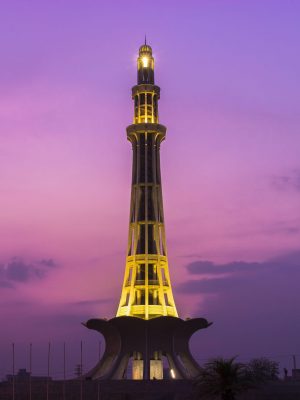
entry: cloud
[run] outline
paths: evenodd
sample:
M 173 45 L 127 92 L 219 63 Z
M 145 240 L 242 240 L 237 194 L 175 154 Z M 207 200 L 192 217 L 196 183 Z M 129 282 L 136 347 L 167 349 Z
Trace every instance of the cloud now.
M 33 280 L 40 280 L 46 277 L 49 268 L 56 266 L 56 263 L 51 259 L 43 259 L 39 261 L 35 262 L 26 262 L 20 258 L 14 257 L 8 262 L 4 264 L 0 264 L 0 287 L 5 288 L 13 288 L 15 283 L 26 283 Z
M 259 263 L 250 263 L 239 261 L 234 262 L 222 265 L 222 264 L 219 265 L 209 261 L 196 261 L 191 263 L 187 267 L 189 273 L 197 275 L 206 274 L 220 274 L 238 272 L 244 271 L 250 268 L 252 269 L 257 267 Z
M 208 293 L 206 292 L 216 293 L 225 292 L 235 287 L 241 287 L 244 283 L 248 286 L 255 283 L 270 280 L 274 286 L 277 279 L 277 285 L 280 285 L 280 279 L 283 279 L 282 283 L 286 280 L 291 280 L 296 278 L 300 280 L 300 250 L 292 253 L 283 255 L 263 262 L 250 262 L 236 261 L 224 264 L 218 264 L 208 261 L 196 261 L 187 265 L 188 272 L 193 276 L 199 276 L 201 279 L 191 279 L 178 286 L 178 291 L 184 293 Z M 205 274 L 205 278 L 201 277 Z
M 14 287 L 11 283 L 6 281 L 1 281 L 0 279 L 0 288 L 12 288 Z
M 300 250 L 292 252 L 261 262 L 252 262 L 236 261 L 223 264 L 218 264 L 208 261 L 197 261 L 186 265 L 190 277 L 177 287 L 177 292 L 190 298 L 190 304 L 194 304 L 193 316 L 202 316 L 215 323 L 207 331 L 197 334 L 196 348 L 201 350 L 203 357 L 214 355 L 234 354 L 247 355 L 265 355 L 292 354 L 299 346 L 300 316 L 300 292 L 299 288 L 300 276 Z
M 272 186 L 276 189 L 280 191 L 293 191 L 300 192 L 300 169 L 294 169 L 289 172 L 289 173 L 281 175 L 273 176 L 272 179 Z
M 114 301 L 114 299 L 104 298 L 102 299 L 84 300 L 76 302 L 73 302 L 69 305 L 74 306 L 84 306 L 82 307 L 89 306 L 98 305 L 110 303 L 110 302 Z
M 43 259 L 39 261 L 39 265 L 40 264 L 47 267 L 56 267 L 57 265 L 52 258 L 48 259 Z

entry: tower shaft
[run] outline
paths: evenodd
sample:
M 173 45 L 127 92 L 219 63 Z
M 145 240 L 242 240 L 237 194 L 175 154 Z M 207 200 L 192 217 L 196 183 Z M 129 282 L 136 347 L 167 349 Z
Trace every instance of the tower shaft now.
M 178 316 L 173 297 L 169 273 L 165 233 L 160 165 L 160 144 L 165 139 L 166 128 L 158 122 L 158 102 L 160 95 L 160 88 L 154 84 L 154 60 L 152 56 L 152 51 L 150 46 L 145 45 L 140 48 L 138 60 L 138 84 L 132 88 L 132 97 L 134 101 L 134 123 L 127 128 L 127 137 L 132 145 L 133 154 L 131 200 L 128 244 L 125 273 L 121 297 L 116 317 L 125 316 L 133 316 L 142 318 L 146 320 L 161 316 Z

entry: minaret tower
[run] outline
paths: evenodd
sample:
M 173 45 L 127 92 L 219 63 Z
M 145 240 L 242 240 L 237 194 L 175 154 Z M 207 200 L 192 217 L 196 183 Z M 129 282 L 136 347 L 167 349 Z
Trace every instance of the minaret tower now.
M 160 88 L 154 84 L 154 60 L 151 47 L 145 43 L 140 47 L 137 62 L 137 84 L 132 89 L 132 98 L 134 102 L 134 111 L 133 124 L 127 127 L 127 138 L 131 142 L 133 153 L 131 197 L 129 232 L 125 273 L 121 297 L 116 317 L 125 316 L 133 316 L 148 320 L 160 316 L 169 316 L 178 317 L 172 291 L 169 273 L 165 234 L 160 164 L 160 144 L 165 138 L 167 128 L 159 123 L 158 110 L 158 101 L 160 97 Z
M 137 61 L 137 84 L 132 89 L 132 98 L 134 102 L 134 113 L 133 124 L 127 127 L 127 138 L 132 143 L 133 157 L 129 233 L 125 273 L 120 302 L 116 316 L 110 320 L 98 318 L 90 319 L 84 324 L 87 328 L 100 332 L 105 338 L 105 352 L 95 367 L 85 375 L 86 379 L 117 380 L 127 379 L 142 380 L 183 379 L 193 379 L 198 375 L 200 370 L 189 349 L 189 340 L 196 330 L 208 328 L 211 324 L 205 318 L 182 319 L 178 317 L 173 297 L 169 273 L 165 234 L 160 166 L 160 145 L 166 135 L 166 127 L 160 124 L 158 118 L 158 101 L 160 97 L 160 88 L 154 84 L 154 60 L 151 47 L 145 43 L 139 49 L 139 55 Z M 167 369 L 169 373 L 163 373 Z

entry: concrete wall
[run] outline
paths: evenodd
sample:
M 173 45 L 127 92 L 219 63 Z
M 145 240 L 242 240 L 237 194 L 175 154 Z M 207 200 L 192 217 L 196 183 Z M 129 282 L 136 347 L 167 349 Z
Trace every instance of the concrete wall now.
M 49 384 L 48 400 L 153 400 L 187 400 L 191 398 L 192 383 L 187 381 L 138 381 L 82 381 L 74 380 L 65 382 L 59 381 L 50 381 Z M 259 389 L 250 391 L 242 395 L 238 396 L 237 400 L 300 400 L 300 382 L 284 382 L 280 381 L 261 386 Z M 32 382 L 32 400 L 46 400 L 47 396 L 47 386 L 45 382 Z M 29 385 L 25 382 L 15 384 L 15 396 L 14 400 L 29 400 Z M 11 383 L 0 383 L 0 400 L 13 400 Z M 65 398 L 64 395 L 64 387 L 65 389 Z M 197 398 L 201 400 L 201 396 Z

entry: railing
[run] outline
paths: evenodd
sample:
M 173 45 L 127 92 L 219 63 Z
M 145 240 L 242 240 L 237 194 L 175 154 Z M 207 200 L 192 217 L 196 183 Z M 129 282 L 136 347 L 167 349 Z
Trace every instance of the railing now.
M 159 285 L 159 280 L 158 279 L 150 280 L 149 278 L 148 283 L 150 285 Z
M 145 280 L 146 279 L 138 280 L 139 279 L 135 280 L 135 285 L 145 285 Z
M 145 279 L 136 279 L 134 283 L 134 284 L 138 286 L 139 285 L 144 286 L 146 283 Z M 157 286 L 159 285 L 159 280 L 157 279 L 149 279 L 148 281 L 148 285 L 152 285 Z M 163 280 L 162 284 L 164 285 L 162 286 L 169 286 L 168 282 L 167 280 Z M 125 286 L 130 286 L 131 284 L 131 280 L 127 280 Z

